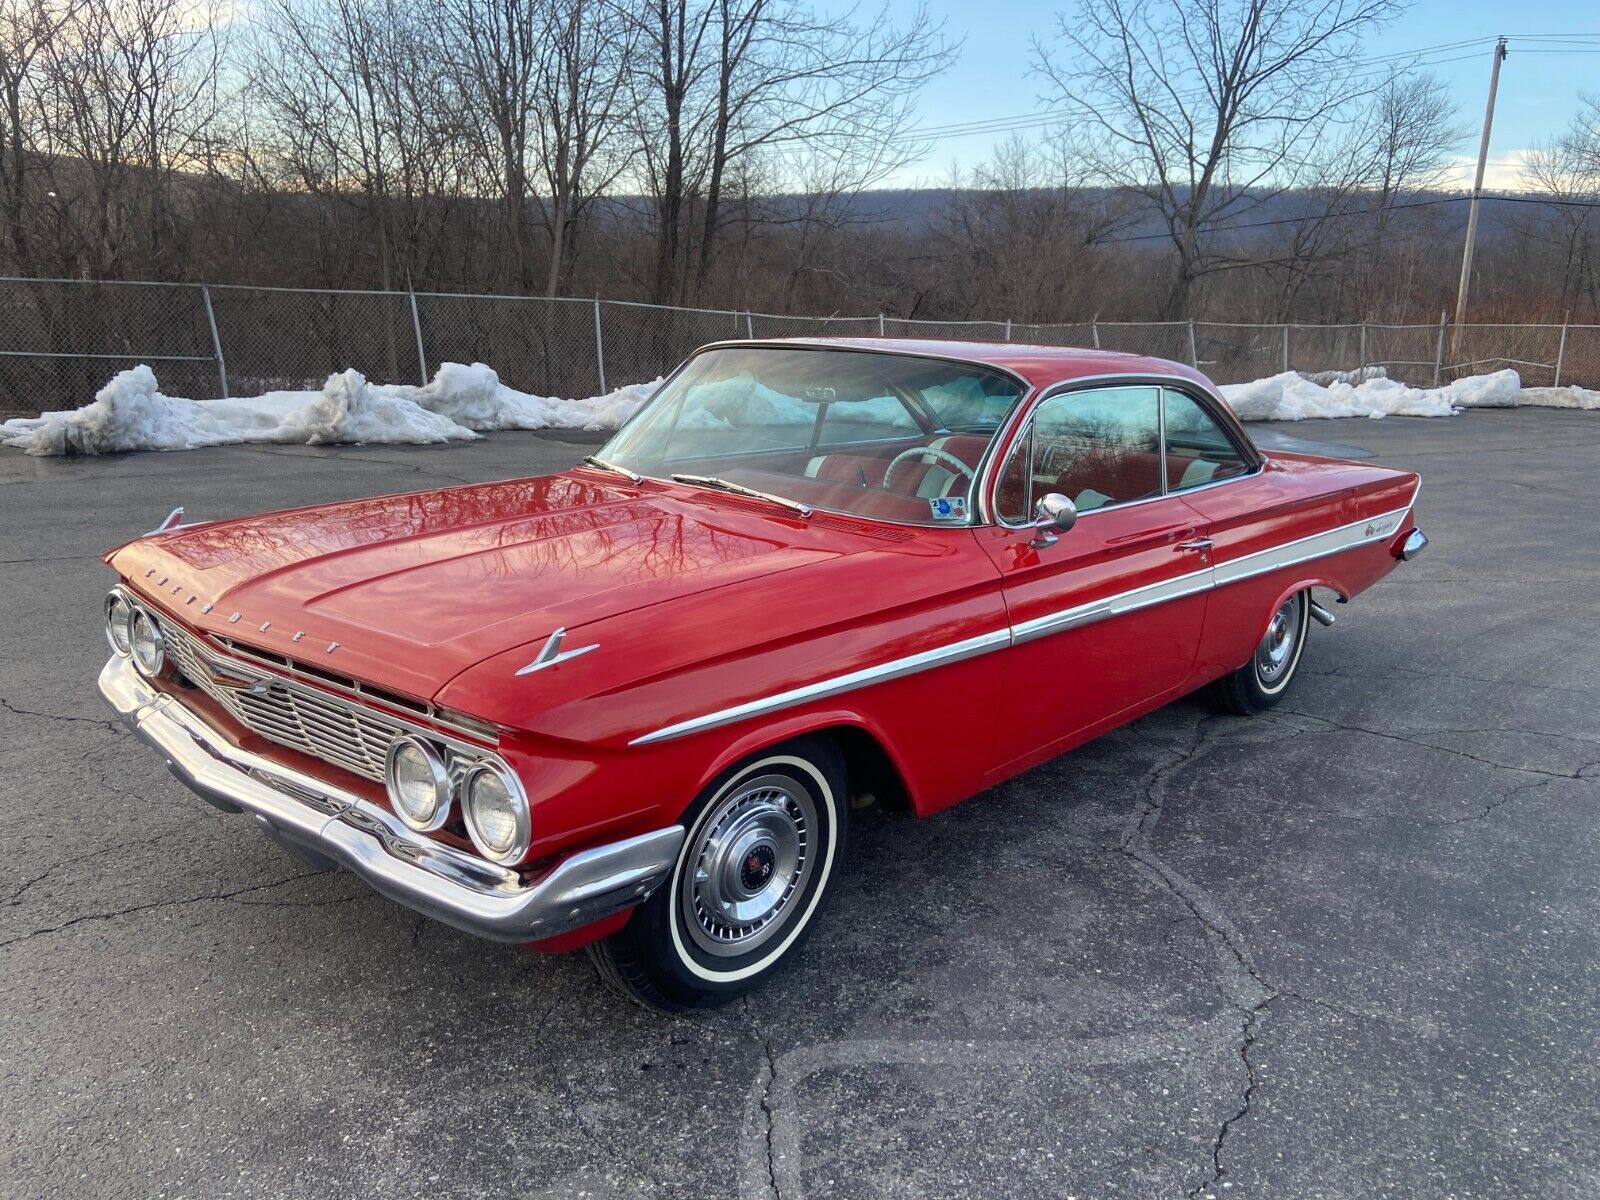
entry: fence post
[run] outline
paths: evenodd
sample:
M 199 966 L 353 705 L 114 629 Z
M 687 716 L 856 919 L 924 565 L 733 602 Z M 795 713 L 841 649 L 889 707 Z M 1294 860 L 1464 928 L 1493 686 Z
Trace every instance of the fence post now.
M 1101 347 L 1098 325 L 1098 314 L 1096 314 L 1091 323 L 1092 346 L 1097 350 Z
M 597 365 L 598 387 L 599 392 L 602 396 L 607 393 L 604 362 L 601 316 L 601 302 L 596 295 L 593 309 L 595 342 Z
M 880 311 L 879 318 L 879 330 L 880 336 L 885 336 L 885 317 L 884 313 Z
M 1446 324 L 1446 311 L 1441 309 L 1441 313 L 1436 340 L 1436 350 L 1435 367 L 1432 386 L 1436 388 L 1440 386 Z
M 745 314 L 745 320 L 747 337 L 754 340 L 753 325 L 753 318 L 751 313 L 748 309 Z
M 1194 318 L 1189 318 L 1187 328 L 1189 355 L 1191 366 L 1198 369 L 1198 361 Z
M 426 386 L 428 382 L 428 373 L 418 307 L 415 294 L 412 288 L 408 271 L 407 281 L 408 285 L 408 297 L 415 338 L 421 386 Z
M 1363 373 L 1367 365 L 1367 324 L 1364 320 L 1360 327 L 1359 340 L 1359 355 L 1358 372 Z
M 1005 339 L 1008 343 L 1012 338 L 1012 319 L 1007 317 L 1005 325 Z
M 1570 309 L 1565 313 L 1554 367 L 1554 377 L 1552 386 L 1559 388 L 1564 358 L 1564 354 L 1570 320 Z
M 202 284 L 202 297 L 211 337 L 215 359 L 219 375 L 221 398 L 227 399 L 229 395 L 225 361 L 212 306 L 208 286 Z
M 1290 325 L 1285 323 L 1283 327 L 1282 348 L 1282 370 L 1287 373 L 1290 369 Z

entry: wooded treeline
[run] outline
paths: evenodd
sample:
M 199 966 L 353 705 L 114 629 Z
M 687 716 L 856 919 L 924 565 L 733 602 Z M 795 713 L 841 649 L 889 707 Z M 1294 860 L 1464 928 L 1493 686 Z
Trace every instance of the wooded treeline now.
M 1062 321 L 1194 316 L 1217 321 L 1430 321 L 1453 302 L 1461 208 L 1432 203 L 1463 129 L 1440 85 L 1424 73 L 1361 67 L 1359 42 L 1396 11 L 1392 0 L 1098 0 L 1082 4 L 1033 41 L 1031 82 L 1017 91 L 1055 105 L 1060 127 L 1003 145 L 986 164 L 952 174 L 926 197 L 872 190 L 930 149 L 914 132 L 916 100 L 960 50 L 923 11 L 901 19 L 859 8 L 839 16 L 794 0 L 266 0 L 244 7 L 217 0 L 0 0 L 0 268 L 4 274 L 583 295 L 783 312 Z M 1487 231 L 1478 254 L 1473 320 L 1600 320 L 1600 207 L 1600 145 L 1600 104 L 1592 103 L 1532 161 L 1527 185 L 1567 206 L 1535 206 Z

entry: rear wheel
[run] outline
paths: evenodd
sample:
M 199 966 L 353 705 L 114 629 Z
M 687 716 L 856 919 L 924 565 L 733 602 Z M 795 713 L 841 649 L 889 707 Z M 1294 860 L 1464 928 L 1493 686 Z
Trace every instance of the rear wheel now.
M 1213 696 L 1224 710 L 1248 716 L 1264 711 L 1276 704 L 1289 687 L 1295 675 L 1309 633 L 1310 589 L 1297 593 L 1285 600 L 1274 614 L 1249 663 L 1214 684 Z
M 688 831 L 671 875 L 620 931 L 589 947 L 602 980 L 629 999 L 655 1009 L 676 1012 L 721 1004 L 754 987 L 792 956 L 808 933 L 829 891 L 844 849 L 848 814 L 845 767 L 836 747 L 824 738 L 804 738 L 761 752 L 732 768 L 697 797 L 682 819 Z

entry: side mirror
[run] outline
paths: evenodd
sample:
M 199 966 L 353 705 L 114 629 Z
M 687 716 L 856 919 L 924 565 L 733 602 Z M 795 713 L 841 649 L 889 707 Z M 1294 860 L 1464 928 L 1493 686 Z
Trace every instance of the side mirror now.
M 1035 508 L 1035 518 L 1031 525 L 1037 532 L 1030 545 L 1036 549 L 1041 549 L 1054 545 L 1058 540 L 1058 534 L 1070 530 L 1076 522 L 1078 515 L 1075 505 L 1067 496 L 1052 492 L 1040 497 Z

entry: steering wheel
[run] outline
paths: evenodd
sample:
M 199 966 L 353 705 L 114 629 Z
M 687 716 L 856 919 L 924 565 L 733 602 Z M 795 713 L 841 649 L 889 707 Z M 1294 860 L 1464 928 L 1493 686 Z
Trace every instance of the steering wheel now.
M 887 490 L 890 484 L 890 479 L 899 464 L 911 458 L 919 456 L 935 459 L 965 476 L 970 483 L 975 477 L 975 471 L 960 459 L 945 450 L 929 446 L 916 446 L 908 449 L 895 456 L 886 468 L 882 482 L 882 487 Z

